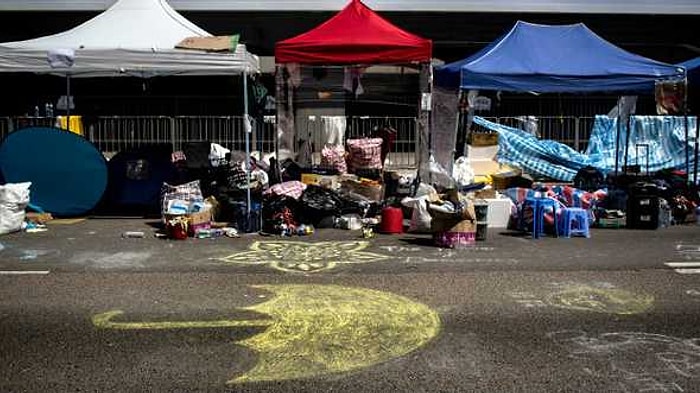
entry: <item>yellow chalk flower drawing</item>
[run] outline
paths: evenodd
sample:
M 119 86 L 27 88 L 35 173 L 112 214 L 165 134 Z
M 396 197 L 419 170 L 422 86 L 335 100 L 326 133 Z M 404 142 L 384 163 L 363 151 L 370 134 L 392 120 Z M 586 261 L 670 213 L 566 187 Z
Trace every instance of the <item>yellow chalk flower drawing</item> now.
M 224 262 L 247 264 L 267 264 L 276 269 L 291 272 L 314 272 L 332 269 L 339 263 L 344 264 L 374 262 L 390 258 L 388 256 L 372 252 L 364 251 L 371 243 L 367 241 L 337 241 L 317 242 L 279 241 L 255 241 L 250 246 L 248 251 L 241 252 L 222 258 Z
M 547 303 L 557 307 L 586 311 L 615 314 L 628 315 L 640 313 L 644 312 L 652 306 L 654 300 L 653 296 L 645 294 L 636 294 L 625 290 L 610 288 L 599 288 L 583 285 L 579 286 L 573 286 L 547 296 Z
M 234 328 L 240 326 L 267 326 L 265 331 L 237 343 L 258 352 L 258 363 L 246 373 L 230 380 L 230 384 L 264 381 L 274 381 L 312 377 L 358 370 L 385 361 L 405 355 L 425 345 L 438 335 L 441 323 L 438 314 L 427 306 L 398 295 L 369 289 L 326 285 L 259 285 L 254 287 L 274 293 L 274 297 L 268 301 L 244 308 L 269 315 L 270 319 L 246 320 L 130 322 L 113 321 L 116 317 L 122 318 L 122 311 L 116 310 L 94 315 L 91 321 L 99 329 L 165 329 Z

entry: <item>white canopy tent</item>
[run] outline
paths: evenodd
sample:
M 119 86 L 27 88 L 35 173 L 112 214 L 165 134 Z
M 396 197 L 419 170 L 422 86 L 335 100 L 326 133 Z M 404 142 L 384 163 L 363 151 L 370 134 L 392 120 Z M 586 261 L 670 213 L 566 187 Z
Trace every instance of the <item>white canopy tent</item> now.
M 217 52 L 194 49 L 177 49 L 177 45 L 187 38 L 196 37 L 213 37 L 210 33 L 198 27 L 171 8 L 165 0 L 118 0 L 102 13 L 70 30 L 56 34 L 22 41 L 0 43 L 0 72 L 47 74 L 67 77 L 67 96 L 70 97 L 70 78 L 109 77 L 127 76 L 144 78 L 163 76 L 241 75 L 243 80 L 245 140 L 249 185 L 250 181 L 250 139 L 251 127 L 248 112 L 247 75 L 259 72 L 259 58 L 247 51 L 245 45 L 236 43 L 235 51 Z M 49 54 L 53 57 L 56 53 L 69 54 L 69 61 L 62 62 L 49 61 Z M 247 204 L 250 217 L 251 196 L 248 191 Z
M 247 51 L 245 45 L 238 44 L 233 52 L 224 53 L 187 49 L 176 49 L 176 45 L 188 37 L 211 37 L 209 33 L 190 22 L 170 7 L 165 0 L 118 0 L 102 13 L 70 30 L 52 35 L 21 41 L 0 43 L 0 72 L 20 72 L 41 73 L 77 77 L 98 77 L 127 76 L 144 77 L 178 75 L 221 75 L 247 73 L 259 72 L 259 59 Z M 74 50 L 74 61 L 71 67 L 52 67 L 47 60 L 48 52 L 55 50 Z

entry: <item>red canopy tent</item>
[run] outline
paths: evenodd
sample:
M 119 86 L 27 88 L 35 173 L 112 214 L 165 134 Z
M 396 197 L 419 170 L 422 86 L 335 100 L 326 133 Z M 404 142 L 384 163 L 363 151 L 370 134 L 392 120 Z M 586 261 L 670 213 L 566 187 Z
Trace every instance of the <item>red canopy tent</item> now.
M 332 18 L 310 31 L 277 43 L 275 47 L 275 58 L 277 63 L 326 64 L 388 64 L 430 62 L 432 54 L 432 41 L 409 33 L 397 27 L 381 17 L 359 0 L 352 0 L 347 6 Z
M 432 79 L 430 62 L 432 57 L 432 41 L 407 32 L 394 25 L 377 14 L 359 0 L 351 0 L 349 4 L 331 18 L 310 31 L 276 43 L 275 48 L 275 61 L 277 65 L 277 86 L 278 130 L 277 147 L 296 152 L 294 109 L 294 92 L 299 85 L 290 80 L 290 74 L 299 69 L 299 65 L 316 67 L 390 65 L 412 65 L 420 68 L 420 87 L 422 95 L 418 125 L 422 141 L 421 153 L 417 159 L 421 161 L 427 156 L 428 114 Z

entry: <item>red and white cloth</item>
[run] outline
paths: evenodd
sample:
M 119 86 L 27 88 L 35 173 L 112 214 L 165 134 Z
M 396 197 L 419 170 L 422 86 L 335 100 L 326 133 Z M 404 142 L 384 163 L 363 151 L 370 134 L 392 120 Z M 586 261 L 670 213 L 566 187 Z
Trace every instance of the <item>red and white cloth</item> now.
M 287 196 L 295 199 L 299 199 L 304 191 L 306 189 L 307 185 L 299 181 L 286 181 L 288 182 L 279 183 L 272 186 L 263 192 L 264 195 Z
M 349 154 L 348 155 L 348 167 L 351 172 L 355 171 L 357 169 L 381 169 L 383 165 L 381 158 L 382 146 L 383 140 L 380 138 L 363 138 L 361 139 L 349 139 L 346 143 Z
M 322 149 L 321 156 L 321 166 L 324 167 L 333 168 L 337 170 L 339 174 L 343 174 L 347 173 L 346 153 L 345 148 L 341 145 L 327 145 Z

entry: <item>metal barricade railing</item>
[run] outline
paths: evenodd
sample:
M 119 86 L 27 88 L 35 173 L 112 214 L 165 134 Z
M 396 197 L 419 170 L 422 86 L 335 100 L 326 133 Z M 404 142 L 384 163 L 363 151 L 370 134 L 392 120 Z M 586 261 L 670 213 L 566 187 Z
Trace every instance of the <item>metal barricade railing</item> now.
M 228 116 L 183 116 L 174 118 L 174 125 L 173 146 L 174 150 L 180 150 L 183 143 L 201 141 L 207 141 L 219 144 L 232 150 L 245 150 L 245 132 L 243 124 L 242 117 Z
M 395 140 L 387 156 L 386 167 L 391 169 L 416 168 L 419 144 L 416 118 L 410 117 L 378 117 L 360 116 L 347 118 L 343 116 L 311 116 L 298 122 L 303 130 L 300 139 L 309 143 L 312 154 L 313 165 L 320 165 L 322 148 L 328 144 L 336 144 L 343 143 L 348 139 L 371 137 L 378 134 L 382 128 L 388 127 L 395 132 Z
M 54 127 L 56 119 L 52 117 L 35 117 L 29 116 L 11 117 L 7 116 L 5 117 L 0 117 L 0 140 L 4 139 L 8 134 L 16 130 L 27 127 Z
M 183 143 L 201 141 L 214 142 L 232 150 L 245 151 L 245 128 L 242 116 L 99 116 L 84 126 L 84 136 L 106 155 L 148 144 L 170 144 L 174 150 L 181 150 Z M 345 118 L 343 141 L 349 138 L 370 137 L 382 127 L 389 127 L 396 131 L 396 138 L 387 159 L 387 168 L 416 168 L 419 148 L 419 138 L 417 128 L 417 119 L 412 117 L 358 117 Z M 585 152 L 593 125 L 594 117 L 537 117 L 538 138 L 554 140 L 565 144 L 580 152 Z M 254 121 L 250 141 L 250 150 L 264 155 L 274 153 L 277 128 L 275 116 L 266 116 L 263 120 Z M 320 161 L 320 153 L 329 135 L 319 115 L 301 123 L 301 132 L 308 132 L 316 163 Z M 0 117 L 0 139 L 20 128 L 32 126 L 54 126 L 55 117 L 26 117 Z M 524 117 L 486 117 L 491 121 L 517 128 L 524 129 Z M 472 132 L 489 132 L 479 127 L 473 127 Z
M 535 121 L 536 134 L 539 139 L 547 139 L 556 141 L 565 144 L 575 150 L 581 152 L 585 152 L 592 129 L 594 120 L 594 117 L 576 117 L 572 116 L 558 117 L 539 117 L 528 119 L 522 115 L 517 117 L 485 117 L 487 120 L 514 128 L 528 130 L 527 121 Z M 483 128 L 474 126 L 472 132 L 491 132 Z
M 112 153 L 148 144 L 170 144 L 174 150 L 180 150 L 185 143 L 190 142 L 207 141 L 219 144 L 232 150 L 245 150 L 245 130 L 242 116 L 183 116 L 173 117 L 161 116 L 155 117 L 101 116 L 96 119 L 95 123 L 87 126 L 85 130 L 85 137 L 96 145 L 101 151 Z M 253 126 L 250 141 L 250 149 L 265 154 L 274 152 L 274 132 L 276 125 L 272 120 L 252 121 Z
M 148 116 L 99 116 L 94 123 L 87 126 L 84 136 L 94 144 L 98 149 L 106 154 L 111 154 L 149 144 L 171 144 L 175 145 L 176 141 L 174 133 L 174 118 L 163 116 L 152 117 Z
M 351 119 L 349 127 L 350 132 L 348 137 L 364 136 L 371 135 L 382 127 L 387 127 L 396 132 L 396 137 L 392 147 L 388 154 L 386 165 L 390 168 L 415 168 L 418 162 L 419 144 L 417 125 L 417 119 L 412 117 L 355 117 Z
M 245 151 L 246 131 L 243 116 L 182 116 L 174 118 L 173 148 L 177 150 L 182 149 L 182 143 L 198 141 L 208 141 L 219 144 L 231 150 Z M 276 124 L 273 117 L 266 117 L 262 119 L 251 119 L 250 151 L 259 153 L 263 155 L 274 152 L 275 143 L 274 139 Z

